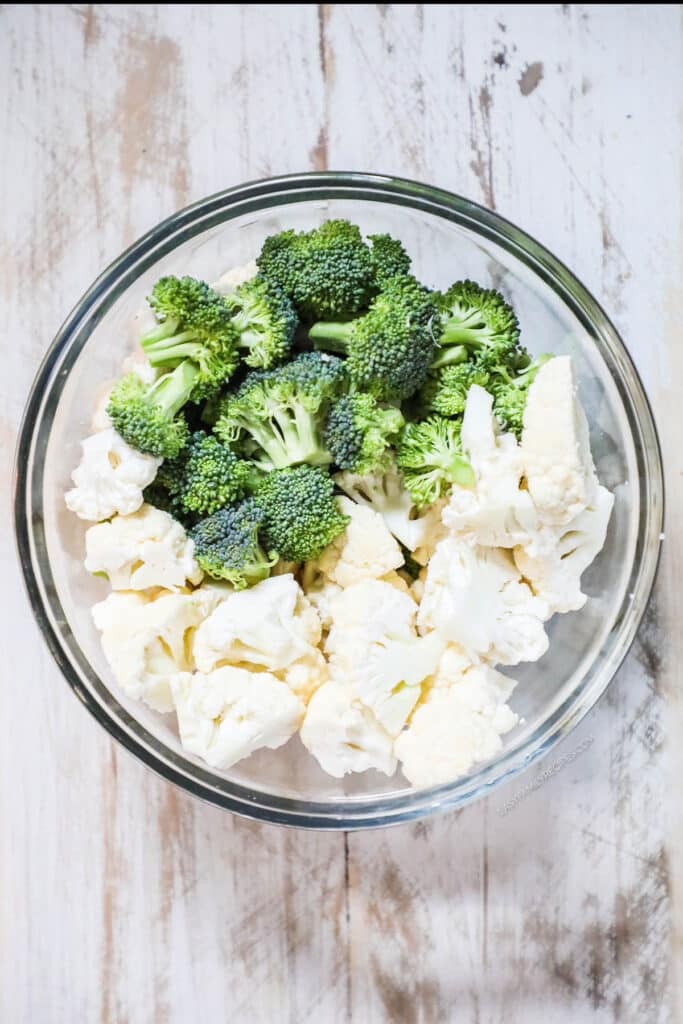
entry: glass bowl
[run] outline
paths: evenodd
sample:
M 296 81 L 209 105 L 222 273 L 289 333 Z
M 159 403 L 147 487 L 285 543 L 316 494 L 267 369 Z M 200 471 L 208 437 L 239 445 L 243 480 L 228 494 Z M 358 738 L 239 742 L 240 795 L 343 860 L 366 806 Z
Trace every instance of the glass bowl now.
M 461 197 L 419 183 L 357 173 L 316 173 L 270 179 L 227 190 L 178 212 L 136 242 L 97 279 L 68 318 L 49 349 L 31 390 L 20 434 L 16 464 L 15 522 L 20 558 L 33 610 L 46 640 L 67 681 L 102 726 L 153 770 L 199 797 L 243 815 L 287 825 L 333 829 L 356 829 L 405 821 L 464 804 L 526 768 L 569 732 L 602 695 L 632 642 L 650 592 L 657 565 L 663 509 L 661 461 L 653 419 L 638 375 L 620 338 L 599 305 L 565 266 L 525 233 L 493 213 Z M 103 657 L 89 608 L 108 593 L 106 582 L 90 576 L 83 567 L 85 525 L 65 509 L 63 495 L 79 457 L 79 441 L 88 435 L 95 397 L 106 381 L 119 375 L 122 358 L 135 347 L 136 317 L 154 280 L 163 273 L 186 273 L 214 280 L 226 269 L 254 257 L 267 235 L 285 228 L 309 228 L 330 217 L 349 217 L 367 233 L 388 231 L 404 240 L 419 279 L 438 288 L 467 276 L 504 290 L 518 311 L 525 344 L 534 352 L 572 353 L 590 425 L 592 449 L 601 481 L 615 492 L 616 500 L 605 549 L 583 578 L 590 599 L 582 610 L 550 621 L 551 649 L 539 662 L 512 670 L 519 683 L 511 701 L 521 723 L 506 736 L 499 755 L 453 783 L 419 791 L 409 787 L 398 772 L 392 779 L 373 771 L 336 780 L 324 774 L 296 737 L 277 751 L 259 751 L 227 772 L 215 772 L 180 747 L 172 715 L 158 715 L 119 692 Z

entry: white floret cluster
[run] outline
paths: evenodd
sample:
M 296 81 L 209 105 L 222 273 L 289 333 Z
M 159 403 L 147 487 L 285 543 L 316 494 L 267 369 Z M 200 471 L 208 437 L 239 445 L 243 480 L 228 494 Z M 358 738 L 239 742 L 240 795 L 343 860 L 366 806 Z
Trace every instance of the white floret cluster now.
M 529 391 L 521 441 L 499 431 L 488 392 L 474 385 L 468 394 L 461 439 L 475 474 L 475 487 L 454 486 L 448 497 L 418 516 L 396 471 L 370 478 L 338 473 L 341 511 L 350 518 L 347 528 L 319 557 L 296 573 L 287 567 L 245 591 L 203 580 L 191 540 L 171 515 L 143 503 L 143 489 L 153 480 L 161 460 L 135 452 L 108 425 L 83 443 L 83 458 L 66 498 L 67 506 L 92 524 L 86 534 L 86 569 L 108 578 L 113 592 L 92 610 L 105 655 L 121 691 L 160 712 L 175 712 L 181 744 L 212 767 L 225 770 L 260 748 L 278 748 L 296 733 L 324 770 L 334 777 L 374 769 L 391 776 L 399 765 L 408 781 L 419 788 L 449 782 L 499 752 L 503 737 L 519 720 L 507 704 L 516 682 L 496 669 L 540 659 L 549 647 L 545 624 L 552 615 L 579 609 L 585 601 L 580 577 L 603 546 L 614 497 L 597 480 L 569 357 L 556 357 L 543 365 Z M 416 581 L 404 571 L 404 547 L 422 568 Z

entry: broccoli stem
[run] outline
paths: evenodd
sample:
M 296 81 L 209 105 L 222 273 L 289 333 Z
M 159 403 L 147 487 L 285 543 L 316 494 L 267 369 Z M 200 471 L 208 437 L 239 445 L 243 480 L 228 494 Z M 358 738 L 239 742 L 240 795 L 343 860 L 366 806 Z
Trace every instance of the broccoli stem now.
M 435 449 L 429 460 L 436 467 L 444 471 L 450 480 L 466 487 L 473 486 L 475 482 L 472 468 L 468 460 L 463 456 L 453 452 L 447 448 Z
M 353 322 L 321 322 L 313 325 L 309 331 L 309 337 L 314 343 L 314 348 L 343 353 L 346 353 L 352 330 Z
M 440 369 L 446 366 L 462 363 L 468 360 L 468 353 L 467 348 L 463 345 L 455 345 L 452 347 L 446 347 L 440 348 L 439 353 L 432 362 L 431 369 Z
M 143 334 L 140 339 L 143 348 L 156 342 L 167 338 L 173 335 L 176 331 L 179 321 L 176 319 L 168 319 Z
M 163 375 L 148 391 L 146 398 L 167 415 L 168 419 L 173 419 L 180 410 L 187 402 L 199 375 L 199 370 L 194 364 L 188 361 L 184 361 L 171 372 Z
M 165 365 L 172 361 L 178 361 L 185 358 L 197 358 L 204 348 L 197 340 L 196 331 L 186 330 L 172 336 L 158 339 L 147 343 L 143 342 L 142 346 L 152 366 Z

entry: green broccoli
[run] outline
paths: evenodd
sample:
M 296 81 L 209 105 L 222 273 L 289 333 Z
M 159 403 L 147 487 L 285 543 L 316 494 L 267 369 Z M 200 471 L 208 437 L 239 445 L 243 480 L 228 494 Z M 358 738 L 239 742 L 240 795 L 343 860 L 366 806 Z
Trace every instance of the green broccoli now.
M 260 542 L 259 535 L 264 519 L 262 511 L 253 499 L 249 498 L 237 504 L 221 509 L 201 521 L 192 528 L 190 535 L 195 545 L 195 556 L 201 568 L 211 577 L 228 581 L 237 590 L 244 589 L 268 577 L 272 566 L 277 560 L 277 552 L 265 550 Z
M 426 379 L 436 348 L 433 333 L 433 322 L 438 316 L 438 309 L 432 294 L 410 275 L 392 277 L 372 303 L 366 314 L 349 322 L 319 322 L 308 332 L 316 347 L 349 354 L 347 364 L 352 379 L 359 389 L 370 393 L 382 401 L 404 400 L 418 390 Z
M 285 560 L 299 562 L 314 560 L 347 526 L 350 518 L 341 513 L 334 495 L 334 482 L 324 469 L 305 465 L 269 473 L 256 491 L 255 499 L 264 515 L 264 535 L 269 545 Z
M 190 277 L 179 278 L 168 276 L 160 279 L 155 285 L 149 300 L 160 324 L 141 336 L 141 345 L 150 363 L 154 366 L 173 367 L 186 358 L 197 365 L 199 372 L 192 398 L 196 401 L 209 395 L 222 383 L 230 378 L 239 364 L 239 334 L 233 322 L 230 310 L 221 297 L 204 282 Z
M 381 407 L 372 395 L 362 392 L 353 392 L 340 398 L 330 409 L 325 427 L 324 441 L 336 464 L 342 469 L 360 473 L 369 473 L 379 469 L 386 464 L 390 447 L 404 423 L 403 414 L 395 407 Z
M 173 459 L 187 444 L 189 432 L 185 418 L 179 413 L 194 391 L 199 373 L 195 364 L 189 361 L 183 361 L 171 372 L 163 375 L 152 384 L 145 384 L 137 374 L 131 372 L 119 380 L 112 390 L 106 410 L 115 428 L 124 440 L 133 447 L 156 456 Z
M 399 439 L 396 461 L 404 476 L 405 484 L 418 508 L 434 503 L 447 491 L 451 484 L 456 483 L 466 487 L 472 486 L 476 483 L 471 465 L 462 453 L 460 437 L 461 422 L 438 416 L 432 416 L 425 420 L 406 424 Z
M 186 447 L 176 458 L 164 461 L 154 483 L 166 490 L 168 510 L 172 512 L 177 509 L 181 519 L 194 514 L 206 516 L 245 496 L 258 475 L 251 463 L 238 458 L 230 448 L 213 435 L 208 435 L 202 430 L 192 434 Z
M 296 311 L 291 301 L 278 285 L 258 275 L 237 288 L 236 292 L 224 296 L 223 301 L 232 312 L 232 322 L 238 333 L 239 347 L 247 352 L 243 360 L 251 367 L 267 368 L 287 357 L 291 349 L 298 322 Z
M 305 232 L 285 231 L 267 238 L 256 261 L 261 275 L 277 284 L 291 299 L 302 315 L 310 320 L 339 318 L 355 314 L 367 306 L 375 291 L 373 262 L 370 250 L 363 240 L 359 228 L 346 220 L 329 220 L 316 229 Z
M 496 290 L 483 288 L 471 280 L 457 281 L 444 293 L 438 297 L 441 331 L 438 339 L 439 349 L 432 364 L 435 369 L 448 365 L 465 361 L 471 352 L 483 348 L 495 349 L 500 360 L 507 363 L 519 355 L 519 325 L 513 309 Z
M 491 390 L 494 396 L 494 410 L 504 430 L 513 432 L 517 437 L 521 436 L 523 425 L 523 415 L 529 388 L 539 370 L 543 364 L 553 357 L 549 354 L 542 354 L 519 374 L 506 380 L 501 377 L 493 383 Z
M 381 286 L 389 279 L 398 275 L 408 275 L 410 268 L 411 260 L 401 242 L 388 234 L 377 234 L 368 236 L 371 246 L 372 260 L 376 282 Z
M 236 392 L 223 400 L 215 431 L 226 443 L 238 445 L 239 450 L 266 471 L 306 462 L 316 465 L 331 463 L 331 456 L 323 444 L 322 429 L 328 405 L 346 386 L 347 376 L 343 361 L 327 354 L 305 352 L 283 366 L 267 371 L 251 371 Z
M 448 417 L 461 416 L 464 411 L 468 391 L 472 385 L 476 384 L 484 388 L 488 388 L 492 376 L 476 362 L 466 362 L 447 366 L 440 370 L 431 374 L 421 391 L 420 396 L 424 409 Z

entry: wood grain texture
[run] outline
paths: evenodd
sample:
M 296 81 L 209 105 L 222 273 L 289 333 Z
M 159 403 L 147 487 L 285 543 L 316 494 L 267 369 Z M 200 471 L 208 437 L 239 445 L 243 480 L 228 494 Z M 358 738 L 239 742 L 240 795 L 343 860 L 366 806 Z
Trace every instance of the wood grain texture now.
M 0 534 L 3 659 L 0 716 L 0 1022 L 11 1024 L 223 1020 L 344 1022 L 658 1022 L 680 1021 L 683 907 L 681 603 L 683 466 L 679 443 L 683 378 L 680 333 L 683 316 L 683 20 L 675 5 L 489 5 L 485 6 L 379 5 L 3 5 L 0 9 L 0 195 L 0 297 L 4 330 L 0 412 L 0 487 L 7 496 L 11 487 L 11 454 L 29 380 L 62 318 L 101 267 L 142 232 L 184 203 L 242 180 L 309 168 L 363 169 L 424 179 L 487 203 L 534 234 L 572 267 L 608 309 L 632 350 L 655 407 L 667 458 L 669 519 L 659 586 L 633 650 L 601 705 L 537 772 L 461 813 L 410 827 L 346 837 L 283 831 L 234 819 L 169 787 L 115 747 L 76 704 L 43 648 L 21 590 L 7 523 Z

